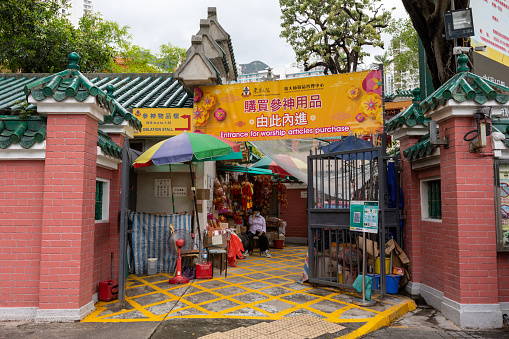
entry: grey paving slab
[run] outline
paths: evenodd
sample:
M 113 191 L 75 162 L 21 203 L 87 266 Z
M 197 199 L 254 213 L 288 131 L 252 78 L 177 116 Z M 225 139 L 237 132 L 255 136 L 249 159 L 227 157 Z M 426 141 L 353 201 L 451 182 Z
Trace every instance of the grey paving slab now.
M 318 299 L 317 297 L 300 293 L 299 293 L 287 296 L 280 297 L 282 299 L 294 302 L 300 304 L 301 304 L 314 300 Z
M 147 285 L 142 286 L 126 289 L 126 297 L 131 297 L 140 295 L 150 293 L 156 292 L 157 291 L 153 288 Z
M 152 304 L 163 301 L 172 299 L 172 298 L 162 293 L 155 293 L 147 295 L 140 297 L 130 299 L 135 302 L 142 306 L 146 306 L 147 305 Z
M 174 300 L 170 301 L 152 306 L 146 308 L 149 312 L 155 315 L 161 315 L 166 314 L 175 308 L 178 304 L 178 302 Z
M 247 292 L 246 290 L 236 286 L 229 286 L 231 287 L 227 287 L 214 290 L 215 292 L 228 296 L 237 294 L 241 293 L 245 293 Z
M 259 281 L 252 281 L 252 282 L 244 284 L 242 284 L 243 287 L 255 290 L 260 290 L 266 288 L 272 287 L 272 285 Z
M 268 299 L 267 298 L 267 296 L 265 296 L 259 293 L 253 292 L 248 292 L 241 295 L 231 297 L 244 303 L 253 303 L 259 301 Z
M 286 303 L 282 301 L 278 300 L 273 300 L 261 303 L 260 303 L 256 305 L 257 307 L 273 314 L 286 310 L 292 307 L 294 307 L 294 305 Z
M 223 300 L 220 300 L 203 305 L 201 307 L 209 311 L 217 312 L 229 309 L 240 305 L 239 303 L 236 303 L 230 300 L 225 299 L 221 299 Z
M 289 293 L 293 291 L 280 287 L 270 287 L 272 288 L 263 289 L 262 292 L 273 296 L 280 296 Z

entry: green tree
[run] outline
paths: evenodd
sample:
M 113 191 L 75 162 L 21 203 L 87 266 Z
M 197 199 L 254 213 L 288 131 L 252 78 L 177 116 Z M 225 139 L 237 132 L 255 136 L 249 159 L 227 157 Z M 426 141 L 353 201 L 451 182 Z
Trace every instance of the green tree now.
M 157 66 L 170 73 L 174 72 L 175 70 L 186 57 L 186 49 L 174 46 L 170 43 L 160 45 L 160 51 L 158 57 Z
M 421 41 L 425 52 L 428 67 L 432 80 L 434 88 L 437 89 L 451 77 L 456 74 L 456 69 L 454 59 L 454 55 L 452 54 L 453 44 L 453 40 L 446 40 L 445 35 L 444 12 L 451 10 L 451 0 L 401 0 L 404 6 Z M 455 9 L 464 9 L 469 7 L 469 0 L 454 0 Z
M 394 60 L 389 52 L 385 51 L 383 54 L 374 56 L 374 60 L 379 64 L 381 64 L 384 66 L 384 70 L 389 70 Z
M 304 62 L 305 70 L 309 70 L 318 66 L 326 67 L 324 73 L 334 73 L 355 72 L 365 56 L 370 55 L 363 51 L 362 47 L 367 45 L 383 47 L 383 42 L 380 35 L 382 28 L 386 28 L 391 17 L 390 12 L 383 9 L 380 0 L 280 0 L 282 25 L 283 30 L 280 35 L 292 46 L 296 54 L 297 61 Z
M 401 88 L 405 86 L 404 84 L 409 82 L 412 83 L 416 83 L 419 75 L 418 52 L 418 38 L 417 33 L 413 27 L 410 18 L 393 20 L 385 31 L 391 35 L 391 40 L 389 48 L 391 54 L 393 58 L 394 83 L 396 88 Z
M 13 71 L 34 72 L 48 72 L 52 65 L 58 65 L 62 63 L 62 56 L 58 51 L 70 48 L 70 35 L 73 28 L 69 21 L 54 14 L 59 12 L 61 8 L 67 6 L 67 0 L 1 0 L 0 5 L 0 64 Z
M 76 52 L 80 55 L 80 67 L 82 72 L 111 72 L 114 68 L 114 63 L 115 57 L 125 54 L 132 49 L 131 36 L 128 31 L 129 26 L 120 27 L 117 22 L 106 21 L 97 14 L 88 13 L 81 18 L 78 26 L 73 32 L 71 39 L 72 50 Z M 62 52 L 66 57 L 70 50 L 62 50 Z
M 148 49 L 132 44 L 132 38 L 129 32 L 129 26 L 120 26 L 115 22 L 104 20 L 100 15 L 89 13 L 81 18 L 78 27 L 74 27 L 65 16 L 54 15 L 69 6 L 68 0 L 1 0 L 0 5 L 0 65 L 11 71 L 32 72 L 56 72 L 65 69 L 68 63 L 68 54 L 73 51 L 80 55 L 80 68 L 82 72 L 131 72 L 135 73 L 152 72 L 172 72 L 181 58 L 185 58 L 185 50 L 174 46 L 169 43 L 161 46 L 159 55 L 153 55 Z

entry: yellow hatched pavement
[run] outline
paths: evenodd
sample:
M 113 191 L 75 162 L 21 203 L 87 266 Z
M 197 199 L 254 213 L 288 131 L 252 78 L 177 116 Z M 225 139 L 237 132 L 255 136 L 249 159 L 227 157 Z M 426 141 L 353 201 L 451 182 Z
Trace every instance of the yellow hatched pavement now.
M 122 309 L 118 301 L 96 303 L 96 310 L 84 319 L 83 322 L 124 322 L 159 321 L 175 318 L 226 319 L 230 318 L 241 319 L 280 320 L 287 318 L 310 316 L 333 323 L 345 325 L 349 322 L 358 332 L 362 328 L 373 328 L 374 323 L 386 318 L 392 309 L 396 309 L 403 299 L 393 297 L 384 302 L 384 306 L 365 308 L 351 304 L 354 294 L 332 288 L 318 287 L 300 283 L 307 250 L 305 246 L 290 246 L 280 250 L 271 250 L 272 258 L 261 257 L 254 251 L 253 256 L 237 261 L 237 267 L 230 267 L 226 278 L 216 270 L 213 279 L 202 280 L 196 279 L 185 285 L 171 285 L 167 282 L 172 275 L 168 274 L 130 276 L 127 281 L 126 298 L 126 308 Z

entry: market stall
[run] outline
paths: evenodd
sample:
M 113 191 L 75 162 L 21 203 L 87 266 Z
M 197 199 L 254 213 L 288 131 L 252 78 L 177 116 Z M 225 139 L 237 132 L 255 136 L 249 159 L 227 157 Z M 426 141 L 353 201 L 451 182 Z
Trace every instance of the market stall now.
M 283 182 L 284 178 L 273 174 L 271 170 L 244 166 L 225 165 L 218 162 L 216 176 L 214 181 L 212 205 L 207 214 L 208 218 L 206 237 L 218 236 L 228 232 L 233 232 L 241 238 L 245 245 L 247 240 L 246 234 L 248 227 L 248 218 L 254 205 L 262 207 L 262 215 L 266 220 L 268 238 L 270 247 L 283 248 L 285 234 L 286 222 L 279 218 L 280 210 L 287 208 L 286 195 L 286 188 Z

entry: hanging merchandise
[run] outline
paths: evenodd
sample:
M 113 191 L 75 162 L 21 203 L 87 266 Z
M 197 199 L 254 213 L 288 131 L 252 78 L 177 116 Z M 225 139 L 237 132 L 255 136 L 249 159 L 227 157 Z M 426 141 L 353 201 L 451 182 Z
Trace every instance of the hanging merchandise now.
M 286 196 L 286 187 L 284 183 L 278 182 L 276 186 L 277 186 L 278 194 L 278 201 L 282 210 L 286 210 L 288 206 L 288 202 Z
M 228 187 L 226 184 L 220 182 L 217 178 L 214 183 L 214 194 L 213 203 L 218 213 L 226 213 L 229 211 L 228 206 L 228 201 L 227 197 Z
M 253 207 L 253 184 L 249 182 L 247 180 L 242 183 L 242 207 L 243 211 L 247 212 L 248 211 Z
M 272 182 L 270 177 L 264 176 L 263 178 L 261 196 L 262 196 L 261 203 L 261 207 L 263 208 L 262 215 L 267 216 L 269 215 L 270 211 L 271 200 L 272 192 Z

